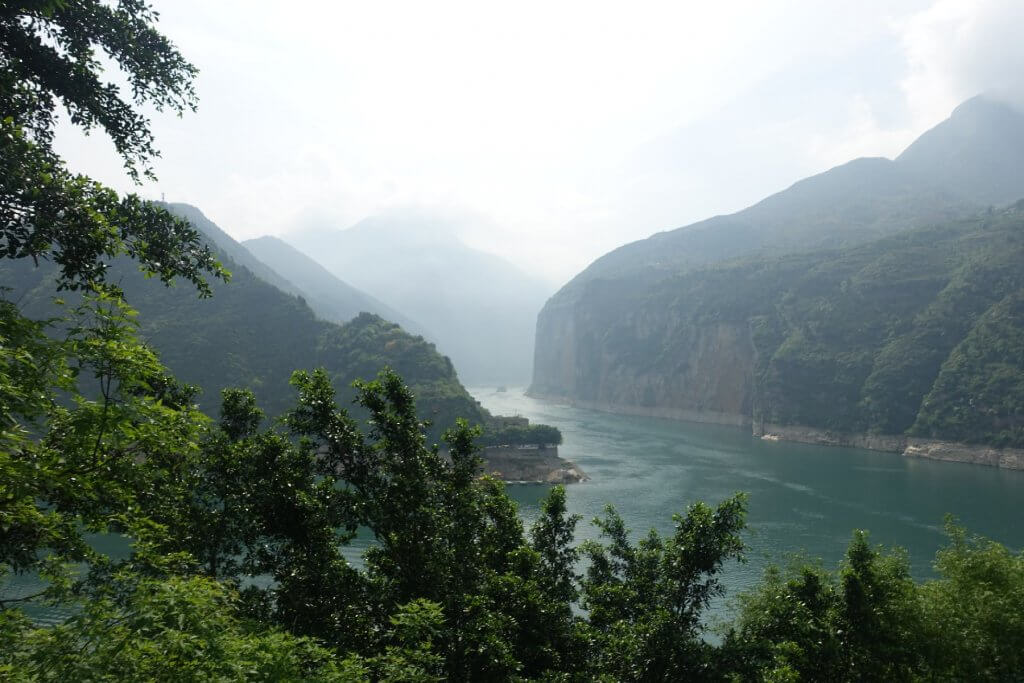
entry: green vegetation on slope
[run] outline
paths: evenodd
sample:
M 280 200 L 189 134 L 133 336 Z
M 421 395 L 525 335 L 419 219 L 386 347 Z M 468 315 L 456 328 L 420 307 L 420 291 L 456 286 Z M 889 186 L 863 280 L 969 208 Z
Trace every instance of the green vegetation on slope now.
M 983 314 L 963 341 L 957 345 L 943 365 L 937 379 L 924 400 L 913 429 L 914 433 L 970 441 L 983 434 L 986 441 L 998 445 L 1024 445 L 1024 373 L 1021 368 L 1024 357 L 1024 291 L 1019 290 L 1010 294 Z
M 758 397 L 754 408 L 757 418 L 770 422 L 889 434 L 907 433 L 977 443 L 1024 445 L 1020 436 L 1005 432 L 1006 421 L 1024 415 L 1020 394 L 1007 394 L 996 414 L 981 408 L 986 396 L 1011 377 L 1024 378 L 1024 356 L 1001 356 L 1002 375 L 993 374 L 989 365 L 979 363 L 962 369 L 956 384 L 950 384 L 945 365 L 964 353 L 962 346 L 986 330 L 995 355 L 1020 339 L 1012 329 L 985 324 L 997 312 L 999 303 L 1024 291 L 1024 211 L 1014 210 L 907 233 L 839 253 L 821 255 L 794 272 L 781 287 L 766 288 L 773 305 L 759 322 L 776 332 L 755 339 L 758 360 Z M 970 426 L 955 426 L 951 412 L 953 404 L 970 405 Z M 918 421 L 922 413 L 933 417 Z
M 947 120 L 921 136 L 898 159 L 859 159 L 802 181 L 734 215 L 721 216 L 626 245 L 598 259 L 550 299 L 538 317 L 533 392 L 608 406 L 739 423 L 799 425 L 837 431 L 919 435 L 1003 445 L 1020 445 L 1021 404 L 1014 387 L 1024 361 L 1000 350 L 990 363 L 957 361 L 956 385 L 949 384 L 958 344 L 984 333 L 1000 349 L 1013 324 L 973 330 L 986 311 L 1019 288 L 1022 268 L 1019 207 L 1005 214 L 985 206 L 1012 203 L 1024 195 L 1024 114 L 1009 105 L 979 96 L 959 106 Z
M 828 430 L 916 435 L 986 444 L 1022 446 L 1024 359 L 1020 345 L 1019 298 L 1024 291 L 1024 205 L 911 231 L 845 249 L 736 260 L 693 269 L 649 284 L 598 279 L 586 284 L 579 298 L 575 348 L 578 372 L 574 397 L 607 402 L 617 377 L 640 378 L 650 382 L 710 373 L 708 357 L 722 353 L 721 342 L 705 343 L 724 329 L 732 330 L 749 365 L 749 376 L 726 390 L 756 423 L 802 425 Z M 700 409 L 702 385 L 697 384 L 682 396 Z M 712 396 L 704 409 L 718 409 Z M 643 406 L 643 395 L 629 398 Z
M 431 434 L 437 439 L 441 428 L 460 417 L 482 424 L 487 414 L 460 384 L 450 360 L 438 353 L 433 345 L 372 314 L 362 314 L 343 326 L 318 319 L 301 298 L 291 296 L 260 279 L 221 252 L 222 263 L 233 273 L 230 284 L 212 283 L 213 296 L 204 300 L 145 280 L 128 262 L 117 262 L 108 269 L 108 279 L 119 284 L 129 302 L 140 312 L 140 333 L 181 381 L 203 387 L 200 405 L 207 410 L 215 410 L 218 393 L 226 387 L 249 387 L 272 413 L 282 412 L 288 404 L 287 389 L 290 373 L 297 368 L 325 367 L 344 396 L 353 397 L 350 385 L 355 379 L 371 377 L 387 365 L 402 373 L 417 394 L 425 418 L 436 424 Z M 0 268 L 0 283 L 13 289 L 24 312 L 39 319 L 57 313 L 51 303 L 55 288 L 52 268 L 35 268 L 23 261 Z

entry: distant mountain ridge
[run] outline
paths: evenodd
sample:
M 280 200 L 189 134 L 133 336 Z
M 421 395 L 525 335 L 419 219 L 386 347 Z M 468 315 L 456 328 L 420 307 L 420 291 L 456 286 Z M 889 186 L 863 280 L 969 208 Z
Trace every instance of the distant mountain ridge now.
M 331 322 L 344 323 L 362 312 L 372 313 L 401 326 L 410 333 L 424 335 L 424 330 L 419 324 L 370 295 L 337 278 L 318 263 L 278 237 L 266 236 L 254 239 L 246 240 L 240 243 L 258 259 L 283 277 L 300 292 L 318 315 Z
M 734 214 L 715 217 L 625 245 L 602 256 L 574 278 L 556 297 L 597 277 L 617 277 L 646 269 L 671 271 L 677 268 L 710 263 L 758 251 L 774 254 L 855 244 L 919 225 L 970 215 L 988 206 L 1004 206 L 1024 197 L 1024 175 L 1020 166 L 1024 155 L 1024 115 L 1005 104 L 978 96 L 960 105 L 948 119 L 925 133 L 894 160 L 882 158 L 860 158 L 795 183 L 790 187 Z
M 979 96 L 959 105 L 949 118 L 921 136 L 896 158 L 896 163 L 908 170 L 949 188 L 953 188 L 982 205 L 1003 206 L 1024 198 L 1021 176 L 1021 161 L 1024 157 L 1024 128 L 1022 114 L 1009 105 Z
M 948 365 L 964 362 L 967 339 L 997 333 L 1000 349 L 1016 349 L 1018 297 L 1024 262 L 1019 240 L 1024 228 L 1024 214 L 1017 208 L 987 214 L 989 204 L 1007 204 L 1024 196 L 1024 115 L 999 102 L 977 97 L 959 106 L 950 118 L 918 138 L 898 159 L 859 159 L 807 179 L 736 214 L 717 217 L 630 244 L 601 257 L 553 296 L 539 315 L 532 392 L 612 410 L 742 424 L 804 425 L 822 429 L 917 434 L 985 443 L 1024 444 L 1024 396 L 1012 384 L 1024 375 L 1024 354 L 993 359 L 1008 376 L 1004 404 L 982 418 L 955 402 L 998 403 L 982 368 L 972 364 L 962 375 L 963 395 L 950 394 Z M 994 299 L 964 294 L 982 288 Z M 972 326 L 991 320 L 984 334 Z
M 463 379 L 476 384 L 526 384 L 531 374 L 535 318 L 551 289 L 498 256 L 470 248 L 452 234 L 448 219 L 425 212 L 402 211 L 371 217 L 346 230 L 314 230 L 288 235 L 289 242 L 339 277 L 421 323 L 430 339 L 451 358 Z

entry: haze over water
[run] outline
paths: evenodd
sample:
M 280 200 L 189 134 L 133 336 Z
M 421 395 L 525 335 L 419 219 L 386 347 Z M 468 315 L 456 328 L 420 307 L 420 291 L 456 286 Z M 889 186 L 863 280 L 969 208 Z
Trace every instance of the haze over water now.
M 768 562 L 784 564 L 793 552 L 820 559 L 833 567 L 842 557 L 854 528 L 869 529 L 872 543 L 906 548 L 916 579 L 932 577 L 935 551 L 945 544 L 943 517 L 952 512 L 968 530 L 1018 549 L 1024 546 L 1024 526 L 1019 523 L 1018 505 L 1024 486 L 1024 472 L 902 457 L 892 453 L 760 440 L 745 429 L 603 413 L 529 398 L 517 387 L 498 394 L 492 387 L 469 390 L 488 409 L 496 414 L 519 415 L 560 428 L 564 439 L 559 455 L 577 463 L 591 480 L 566 487 L 569 511 L 584 516 L 577 530 L 577 540 L 596 538 L 596 529 L 589 523 L 609 503 L 614 504 L 636 537 L 653 528 L 670 534 L 672 514 L 701 499 L 712 505 L 739 490 L 749 494 L 746 564 L 728 564 L 725 579 L 731 597 L 757 580 Z M 515 485 L 508 487 L 529 523 L 535 517 L 547 486 Z

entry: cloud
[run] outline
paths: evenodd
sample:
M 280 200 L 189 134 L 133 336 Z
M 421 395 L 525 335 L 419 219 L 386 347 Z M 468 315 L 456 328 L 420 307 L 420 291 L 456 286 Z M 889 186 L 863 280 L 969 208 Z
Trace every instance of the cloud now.
M 811 158 L 817 160 L 824 169 L 842 164 L 855 158 L 880 156 L 894 158 L 921 133 L 922 129 L 910 121 L 899 123 L 883 121 L 875 107 L 866 96 L 858 93 L 849 98 L 847 120 L 841 129 L 811 134 L 808 152 Z
M 896 156 L 919 135 L 946 118 L 957 105 L 979 93 L 994 97 L 1024 109 L 1024 42 L 1019 38 L 1020 27 L 1024 25 L 1024 3 L 1019 0 L 935 0 L 919 11 L 888 19 L 892 36 L 901 51 L 901 75 L 897 77 L 899 89 L 895 98 L 868 97 L 864 91 L 846 94 L 844 123 L 837 129 L 808 130 L 808 155 L 827 168 L 861 156 Z
M 342 227 L 397 206 L 457 207 L 481 216 L 463 238 L 554 278 L 566 279 L 603 253 L 633 239 L 744 206 L 805 176 L 861 155 L 892 155 L 968 97 L 985 90 L 1021 103 L 1024 44 L 1016 34 L 1024 16 L 1022 0 L 863 0 L 857 3 L 823 3 L 818 0 L 621 3 L 529 0 L 502 8 L 466 0 L 438 2 L 315 3 L 303 11 L 269 0 L 156 0 L 166 32 L 199 67 L 200 111 L 192 117 L 154 117 L 154 130 L 164 155 L 156 167 L 160 183 L 131 187 L 103 136 L 59 139 L 72 166 L 122 189 L 194 203 L 239 238 L 311 227 Z
M 909 72 L 903 83 L 909 108 L 915 120 L 935 122 L 944 117 L 959 103 L 975 95 L 985 93 L 1024 108 L 1024 42 L 1019 34 L 1024 23 L 1024 4 L 1018 0 L 939 0 L 927 9 L 912 16 L 902 28 L 902 40 L 907 56 Z

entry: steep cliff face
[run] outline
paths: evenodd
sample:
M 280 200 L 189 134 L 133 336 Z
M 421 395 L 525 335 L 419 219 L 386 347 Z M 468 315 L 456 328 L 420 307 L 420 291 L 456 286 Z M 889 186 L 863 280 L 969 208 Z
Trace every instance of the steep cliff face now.
M 1017 155 L 1024 116 L 1002 105 L 975 99 L 921 139 L 899 160 L 863 159 L 805 181 L 734 216 L 721 217 L 632 244 L 604 256 L 552 297 L 539 315 L 532 392 L 612 411 L 741 424 L 802 425 L 845 433 L 910 434 L 943 439 L 956 422 L 958 438 L 1005 445 L 1023 440 L 1017 385 L 1024 360 L 997 359 L 1008 378 L 997 388 L 963 348 L 980 321 L 990 321 L 985 332 L 1008 340 L 1007 303 L 1024 284 L 1024 216 L 1019 207 L 996 211 L 979 208 L 994 198 L 1024 197 L 1024 151 L 1015 169 L 1007 172 L 1007 155 Z M 958 163 L 978 174 L 997 173 L 1000 182 L 948 187 L 948 165 Z M 985 167 L 993 136 L 1005 136 L 1012 142 Z M 949 390 L 949 378 L 968 373 L 957 381 L 971 396 Z M 984 138 L 978 154 L 970 145 L 972 131 Z M 942 158 L 944 166 L 929 173 L 928 159 Z M 985 415 L 964 416 L 972 407 L 985 404 Z M 996 394 L 1012 397 L 997 406 Z
M 576 320 L 571 302 L 561 303 L 556 296 L 549 301 L 538 315 L 537 321 L 532 383 L 530 390 L 531 395 L 553 397 L 569 397 L 575 395 L 576 357 L 576 341 L 575 334 Z
M 565 363 L 571 389 L 558 391 L 567 375 L 547 374 L 554 389 L 535 384 L 534 392 L 606 410 L 754 426 L 755 431 L 800 425 L 836 434 L 888 434 L 1013 446 L 1024 445 L 1024 203 L 1007 210 L 913 231 L 851 248 L 736 261 L 688 271 L 638 289 L 615 287 L 603 280 L 586 284 L 568 313 L 541 319 L 551 333 L 560 335 L 557 354 L 538 356 L 538 362 Z
M 699 298 L 651 297 L 647 288 L 609 287 L 601 279 L 587 284 L 579 298 L 553 299 L 538 318 L 538 336 L 544 335 L 547 341 L 538 347 L 533 395 L 569 399 L 578 404 L 620 412 L 735 424 L 749 424 L 753 408 L 757 352 L 752 339 L 750 322 L 743 316 L 705 316 Z
M 754 354 L 747 325 L 716 323 L 675 331 L 680 346 L 671 354 L 661 354 L 654 362 L 634 363 L 614 351 L 626 343 L 638 348 L 654 344 L 664 329 L 635 318 L 621 327 L 622 337 L 606 344 L 592 338 L 592 345 L 583 356 L 585 363 L 572 366 L 577 385 L 574 394 L 546 392 L 539 388 L 533 390 L 534 395 L 571 398 L 576 404 L 622 413 L 741 425 L 750 423 L 754 383 Z M 576 345 L 569 343 L 562 345 L 567 354 L 571 354 Z

